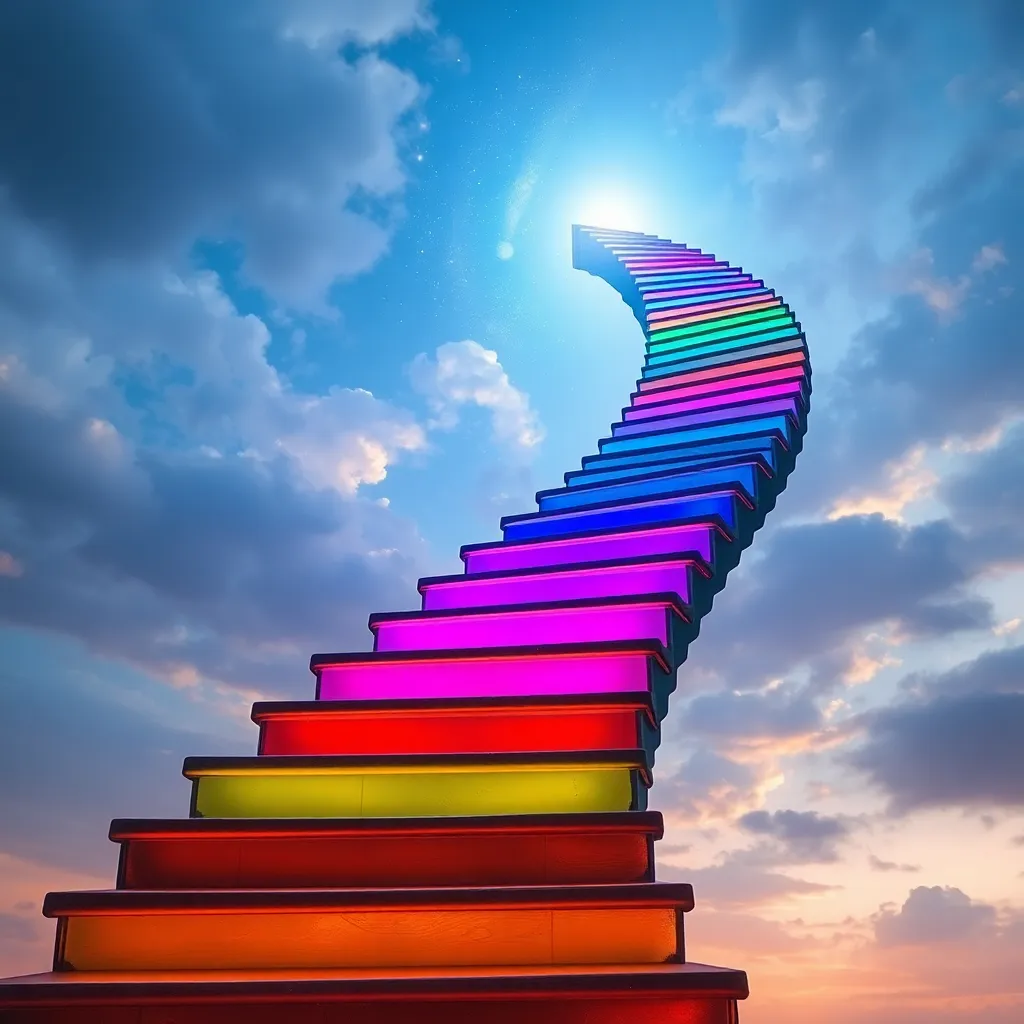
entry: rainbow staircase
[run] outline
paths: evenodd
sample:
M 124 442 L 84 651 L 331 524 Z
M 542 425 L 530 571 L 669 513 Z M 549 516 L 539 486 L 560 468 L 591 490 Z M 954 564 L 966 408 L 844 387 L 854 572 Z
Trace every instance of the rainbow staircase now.
M 654 843 L 662 834 L 662 816 L 646 809 L 659 733 L 679 667 L 704 615 L 786 483 L 805 432 L 811 376 L 804 337 L 789 308 L 763 282 L 695 249 L 641 234 L 574 227 L 574 265 L 608 281 L 633 309 L 648 338 L 644 372 L 621 419 L 561 487 L 538 493 L 538 511 L 502 520 L 503 541 L 463 547 L 464 574 L 420 580 L 421 611 L 371 616 L 373 653 L 315 655 L 316 700 L 256 704 L 257 757 L 188 757 L 183 769 L 193 788 L 187 820 L 114 820 L 109 837 L 121 847 L 115 890 L 48 894 L 42 910 L 58 923 L 53 972 L 0 982 L 0 1020 L 14 1022 L 73 1021 L 79 1024 L 474 1021 L 556 1024 L 735 1024 L 746 974 L 686 960 L 683 919 L 694 903 L 690 885 L 655 882 Z

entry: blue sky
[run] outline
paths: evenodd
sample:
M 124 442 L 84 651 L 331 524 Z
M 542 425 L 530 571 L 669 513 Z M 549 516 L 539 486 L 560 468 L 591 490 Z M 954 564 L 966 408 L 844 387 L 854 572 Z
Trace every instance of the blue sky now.
M 46 888 L 108 884 L 115 862 L 107 818 L 186 812 L 182 755 L 253 750 L 252 699 L 310 694 L 309 654 L 369 645 L 368 613 L 413 606 L 417 576 L 456 569 L 458 545 L 496 537 L 498 516 L 522 510 L 590 452 L 629 399 L 643 346 L 629 309 L 603 283 L 570 269 L 570 222 L 602 217 L 704 248 L 765 278 L 797 310 L 811 348 L 816 384 L 807 443 L 788 491 L 707 622 L 682 673 L 652 801 L 670 821 L 662 872 L 695 883 L 692 949 L 752 973 L 751 1021 L 818 1019 L 824 992 L 882 1020 L 1019 1020 L 1024 936 L 1023 432 L 1024 18 L 1014 0 L 921 5 L 908 2 L 539 3 L 324 0 L 153 3 L 24 1 L 0 12 L 0 330 L 0 731 L 1 815 L 0 962 L 9 971 L 45 968 L 50 934 L 37 915 Z

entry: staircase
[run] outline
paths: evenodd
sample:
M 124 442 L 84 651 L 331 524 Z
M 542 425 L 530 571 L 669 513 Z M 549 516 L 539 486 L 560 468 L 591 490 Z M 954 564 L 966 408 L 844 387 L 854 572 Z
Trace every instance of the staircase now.
M 654 844 L 663 834 L 662 815 L 646 810 L 659 734 L 679 667 L 715 595 L 786 484 L 806 428 L 811 376 L 803 334 L 788 307 L 764 283 L 697 250 L 641 234 L 574 227 L 574 265 L 611 283 L 632 308 L 648 339 L 644 371 L 621 419 L 561 487 L 538 493 L 538 511 L 502 520 L 503 541 L 463 547 L 464 573 L 420 580 L 421 610 L 371 616 L 372 653 L 314 655 L 315 700 L 255 704 L 258 747 L 255 757 L 189 757 L 183 767 L 193 791 L 187 820 L 114 820 L 109 837 L 121 847 L 115 890 L 48 894 L 42 911 L 58 923 L 52 973 L 0 981 L 0 1020 L 14 1024 L 73 1021 L 77 1024 L 489 1022 L 556 1024 L 734 1024 L 748 985 L 743 972 L 688 961 L 682 921 L 694 904 L 690 885 L 655 881 Z

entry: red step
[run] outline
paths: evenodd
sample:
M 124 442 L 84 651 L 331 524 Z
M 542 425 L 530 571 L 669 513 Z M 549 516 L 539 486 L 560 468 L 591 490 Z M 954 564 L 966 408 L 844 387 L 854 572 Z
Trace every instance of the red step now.
M 523 1024 L 524 1019 L 533 1024 L 739 1024 L 735 1000 L 747 998 L 748 986 L 745 972 L 693 963 L 648 966 L 583 966 L 536 968 L 462 968 L 456 971 L 418 970 L 289 971 L 116 973 L 47 973 L 0 981 L 0 1003 L 4 1024 L 314 1024 Z
M 662 815 L 651 811 L 611 814 L 524 815 L 459 818 L 386 819 L 254 819 L 114 820 L 109 838 L 121 846 L 117 882 L 118 889 L 303 888 L 411 887 L 600 884 L 654 881 L 653 843 L 663 835 Z
M 626 693 L 553 695 L 548 697 L 480 698 L 448 700 L 260 702 L 253 706 L 252 718 L 260 727 L 258 751 L 260 755 L 349 755 L 511 752 L 620 749 L 646 747 L 657 725 L 650 693 Z

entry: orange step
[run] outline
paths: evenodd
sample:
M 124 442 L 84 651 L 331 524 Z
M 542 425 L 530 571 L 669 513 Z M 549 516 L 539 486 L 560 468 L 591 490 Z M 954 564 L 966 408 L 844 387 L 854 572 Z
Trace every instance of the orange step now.
M 42 914 L 58 920 L 53 969 L 67 971 L 223 970 L 499 966 L 668 963 L 684 961 L 682 915 L 693 907 L 692 887 L 679 882 L 632 885 L 328 890 L 113 891 L 49 893 Z
M 456 818 L 341 819 L 250 819 L 114 820 L 109 838 L 121 846 L 117 880 L 118 889 L 294 888 L 414 887 L 629 883 L 654 881 L 653 842 L 663 836 L 662 815 L 653 811 L 600 814 L 530 815 Z

